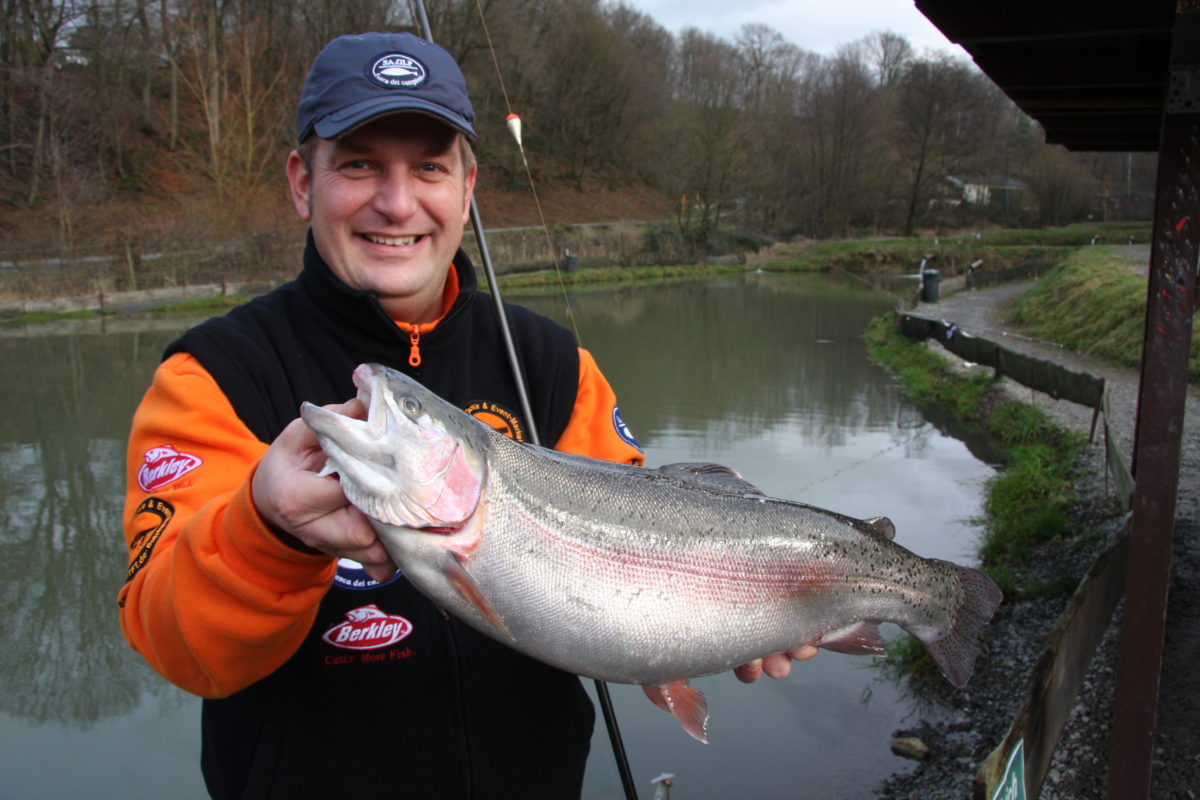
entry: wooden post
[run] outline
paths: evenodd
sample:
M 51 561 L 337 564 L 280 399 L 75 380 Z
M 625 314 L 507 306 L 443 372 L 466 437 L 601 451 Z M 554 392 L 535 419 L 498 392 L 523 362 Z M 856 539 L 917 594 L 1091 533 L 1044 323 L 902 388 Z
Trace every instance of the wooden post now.
M 1145 332 L 1134 451 L 1135 484 L 1132 500 L 1132 527 L 1109 764 L 1108 791 L 1109 800 L 1135 800 L 1149 797 L 1161 672 L 1183 420 L 1187 388 L 1189 351 L 1197 282 L 1197 258 L 1200 242 L 1200 15 L 1195 2 L 1181 2 L 1172 34 L 1171 73 L 1162 126 Z

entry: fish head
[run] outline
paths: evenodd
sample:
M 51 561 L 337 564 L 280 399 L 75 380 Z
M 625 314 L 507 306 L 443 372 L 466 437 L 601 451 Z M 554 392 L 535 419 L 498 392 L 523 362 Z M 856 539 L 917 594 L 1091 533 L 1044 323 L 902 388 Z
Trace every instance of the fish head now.
M 305 402 L 300 415 L 316 437 L 328 460 L 322 474 L 337 474 L 348 500 L 371 518 L 388 525 L 419 529 L 457 526 L 469 519 L 477 507 L 486 475 L 486 433 L 482 425 L 403 374 L 378 364 L 363 364 L 354 370 L 353 380 L 367 417 L 362 420 Z

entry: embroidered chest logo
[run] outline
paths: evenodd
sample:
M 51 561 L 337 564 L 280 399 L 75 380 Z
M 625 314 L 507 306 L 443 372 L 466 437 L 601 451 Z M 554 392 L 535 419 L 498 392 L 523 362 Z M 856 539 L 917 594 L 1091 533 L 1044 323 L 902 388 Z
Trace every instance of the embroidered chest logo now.
M 137 471 L 137 485 L 145 492 L 151 492 L 176 481 L 202 464 L 202 460 L 197 456 L 177 451 L 172 445 L 163 445 L 147 450 L 144 455 L 144 462 Z
M 479 420 L 506 436 L 519 442 L 526 441 L 523 425 L 515 413 L 500 404 L 488 401 L 476 401 L 467 406 L 464 411 Z
M 346 612 L 345 620 L 331 627 L 322 635 L 322 639 L 329 644 L 343 649 L 360 651 L 381 649 L 397 643 L 409 635 L 413 629 L 412 623 L 402 616 L 384 613 L 376 604 L 369 604 Z

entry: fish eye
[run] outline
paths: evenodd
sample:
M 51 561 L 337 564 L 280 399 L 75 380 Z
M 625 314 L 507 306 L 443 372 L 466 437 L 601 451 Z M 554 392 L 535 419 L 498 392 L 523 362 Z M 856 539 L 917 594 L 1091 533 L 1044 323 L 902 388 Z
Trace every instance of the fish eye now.
M 406 395 L 401 399 L 400 404 L 401 410 L 408 416 L 415 416 L 421 411 L 421 406 L 418 400 L 414 397 L 410 395 Z

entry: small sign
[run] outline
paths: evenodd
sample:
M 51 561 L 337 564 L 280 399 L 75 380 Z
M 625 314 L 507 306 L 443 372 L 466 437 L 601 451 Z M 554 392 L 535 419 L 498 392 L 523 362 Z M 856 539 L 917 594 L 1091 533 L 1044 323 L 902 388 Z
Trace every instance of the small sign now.
M 1023 738 L 1017 744 L 1010 755 L 1002 778 L 996 790 L 990 800 L 1027 800 L 1024 769 Z

